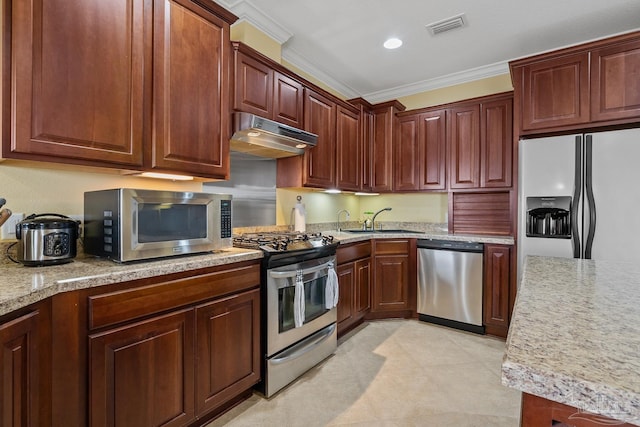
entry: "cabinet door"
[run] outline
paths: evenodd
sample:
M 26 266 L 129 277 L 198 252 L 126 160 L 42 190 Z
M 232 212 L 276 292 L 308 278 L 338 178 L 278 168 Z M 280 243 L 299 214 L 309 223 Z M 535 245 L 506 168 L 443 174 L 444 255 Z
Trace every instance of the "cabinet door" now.
M 522 120 L 522 130 L 529 130 L 586 123 L 590 120 L 589 107 L 589 56 L 588 52 L 584 52 L 538 62 L 523 67 Z
M 449 186 L 453 189 L 476 188 L 480 186 L 480 106 L 476 105 L 456 107 L 450 110 L 449 119 L 449 168 L 450 172 L 449 181 Z
M 338 266 L 337 271 L 339 283 L 339 299 L 337 309 L 337 321 L 339 329 L 343 325 L 347 324 L 353 318 L 354 312 L 354 305 L 356 281 L 355 266 L 356 265 L 352 262 Z
M 356 315 L 363 315 L 370 310 L 371 304 L 371 262 L 370 258 L 355 261 L 355 307 L 354 307 Z
M 391 192 L 393 188 L 393 131 L 395 116 L 395 112 L 393 108 L 386 108 L 381 110 L 377 110 L 373 112 L 373 134 L 372 157 L 371 161 L 372 167 L 372 191 L 377 192 Z
M 419 116 L 418 154 L 416 158 L 419 163 L 419 188 L 422 190 L 446 190 L 446 110 L 438 110 L 432 112 L 424 113 Z
M 273 117 L 272 105 L 274 82 L 274 73 L 272 69 L 263 63 L 252 58 L 240 52 L 236 52 L 235 61 L 235 86 L 234 109 L 255 114 L 269 119 Z
M 160 171 L 173 171 L 207 177 L 229 179 L 229 113 L 230 109 L 229 80 L 229 62 L 230 58 L 229 25 L 211 11 L 188 0 L 154 0 L 154 89 L 152 150 L 148 150 L 151 168 Z M 197 2 L 202 6 L 206 2 Z
M 360 137 L 360 128 L 359 115 L 338 105 L 337 112 L 336 143 L 336 173 L 337 180 L 336 184 L 337 188 L 343 190 L 360 191 L 362 184 L 362 174 L 361 170 L 362 160 L 362 141 Z
M 509 322 L 509 294 L 510 272 L 510 247 L 502 245 L 485 245 L 484 254 L 484 321 L 486 325 L 491 325 L 503 328 L 505 337 Z
M 362 158 L 361 162 L 362 166 L 362 185 L 361 189 L 364 191 L 370 191 L 372 188 L 372 159 L 373 155 L 372 154 L 374 127 L 374 118 L 372 113 L 361 108 L 361 129 L 362 151 Z
M 512 119 L 512 98 L 497 100 L 481 104 L 481 187 L 512 187 L 512 146 L 513 142 Z
M 383 311 L 406 310 L 408 307 L 409 259 L 409 255 L 385 255 L 381 256 L 375 256 L 375 270 L 374 275 L 375 279 L 373 311 Z
M 185 310 L 89 336 L 89 372 L 90 426 L 112 426 L 127 425 L 144 427 L 149 426 L 182 426 L 194 419 L 194 343 L 193 339 L 194 323 L 194 310 Z
M 591 54 L 591 120 L 596 121 L 611 120 L 640 117 L 640 39 L 632 42 L 594 50 Z
M 0 326 L 0 379 L 1 383 L 0 394 L 0 423 L 1 427 L 24 426 L 41 426 L 39 419 L 39 406 L 38 331 L 37 326 L 39 312 L 35 311 Z
M 304 166 L 303 179 L 305 185 L 332 189 L 335 185 L 336 133 L 336 104 L 325 97 L 310 90 L 305 90 L 305 130 L 318 135 L 318 142 L 317 146 L 307 150 L 304 155 Z
M 150 28 L 149 11 L 143 0 L 132 0 L 127 2 L 60 0 L 35 0 L 31 1 L 11 1 L 7 9 L 11 11 L 11 25 L 5 25 L 5 42 L 10 44 L 11 61 L 4 61 L 3 75 L 9 76 L 11 96 L 4 96 L 4 108 L 12 113 L 3 115 L 11 121 L 3 127 L 3 157 L 88 164 L 111 167 L 119 165 L 138 167 L 142 165 L 142 142 L 148 130 L 148 117 L 142 117 L 146 106 L 144 93 L 150 93 L 150 87 L 145 87 L 145 82 L 150 82 L 150 53 L 145 47 L 145 29 Z
M 418 131 L 420 119 L 418 115 L 401 117 L 398 121 L 398 129 L 396 133 L 396 140 L 394 150 L 393 162 L 394 168 L 394 177 L 393 188 L 397 191 L 410 191 L 419 189 L 419 176 L 418 167 L 420 160 L 419 158 Z
M 196 385 L 196 401 L 198 415 L 208 412 L 251 388 L 260 378 L 260 290 L 256 289 L 199 306 L 196 310 L 197 348 Z
M 273 111 L 272 118 L 278 122 L 301 129 L 304 125 L 303 107 L 304 95 L 303 87 L 301 83 L 289 77 L 274 71 L 273 80 L 274 87 L 273 90 Z

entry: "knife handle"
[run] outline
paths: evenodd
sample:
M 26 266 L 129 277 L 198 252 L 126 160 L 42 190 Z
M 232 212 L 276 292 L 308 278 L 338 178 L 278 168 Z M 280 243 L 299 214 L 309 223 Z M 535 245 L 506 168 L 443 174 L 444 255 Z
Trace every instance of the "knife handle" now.
M 2 226 L 8 219 L 12 214 L 11 210 L 6 208 L 1 210 L 0 211 L 0 226 Z

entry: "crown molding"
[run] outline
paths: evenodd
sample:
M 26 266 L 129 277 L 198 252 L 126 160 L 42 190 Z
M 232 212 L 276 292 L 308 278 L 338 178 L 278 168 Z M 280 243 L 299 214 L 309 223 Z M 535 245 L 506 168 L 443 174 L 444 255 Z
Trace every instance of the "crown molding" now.
M 357 91 L 345 84 L 337 80 L 319 68 L 305 57 L 293 49 L 283 45 L 282 52 L 282 58 L 288 62 L 311 76 L 342 94 L 347 99 L 360 97 L 361 95 Z
M 508 62 L 505 61 L 450 74 L 443 76 L 404 85 L 367 94 L 362 95 L 367 101 L 373 104 L 393 99 L 397 99 L 403 97 L 464 83 L 510 73 L 509 72 Z
M 267 14 L 257 7 L 250 0 L 215 0 L 219 3 L 239 17 L 238 22 L 245 21 L 249 23 L 273 39 L 281 45 L 287 42 L 294 34 L 274 20 Z

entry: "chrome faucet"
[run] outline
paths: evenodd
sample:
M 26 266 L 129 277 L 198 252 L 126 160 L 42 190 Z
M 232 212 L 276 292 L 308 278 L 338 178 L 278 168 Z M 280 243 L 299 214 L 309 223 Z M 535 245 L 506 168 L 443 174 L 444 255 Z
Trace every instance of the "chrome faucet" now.
M 371 224 L 373 232 L 374 230 L 375 232 L 375 220 L 378 214 L 379 214 L 384 211 L 390 211 L 393 209 L 390 207 L 386 207 L 388 208 L 384 208 L 378 211 L 373 215 Z
M 341 232 L 340 221 L 340 217 L 341 213 L 345 212 L 346 214 L 346 218 L 344 219 L 348 219 L 350 218 L 350 214 L 348 210 L 344 209 L 341 210 L 337 212 L 337 232 Z

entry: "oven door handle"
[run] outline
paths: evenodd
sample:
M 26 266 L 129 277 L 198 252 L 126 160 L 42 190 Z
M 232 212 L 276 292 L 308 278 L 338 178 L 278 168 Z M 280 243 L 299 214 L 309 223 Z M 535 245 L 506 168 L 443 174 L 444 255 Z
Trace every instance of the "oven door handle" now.
M 311 340 L 306 340 L 296 345 L 289 349 L 284 351 L 277 357 L 270 359 L 270 364 L 281 364 L 300 357 L 318 346 L 332 336 L 336 328 L 336 323 L 333 323 L 320 334 L 316 336 Z
M 297 276 L 298 270 L 293 270 L 289 271 L 269 271 L 270 277 L 278 279 L 287 278 L 292 278 Z M 321 265 L 301 270 L 303 275 L 311 274 L 322 270 L 331 268 L 333 261 L 328 262 Z

